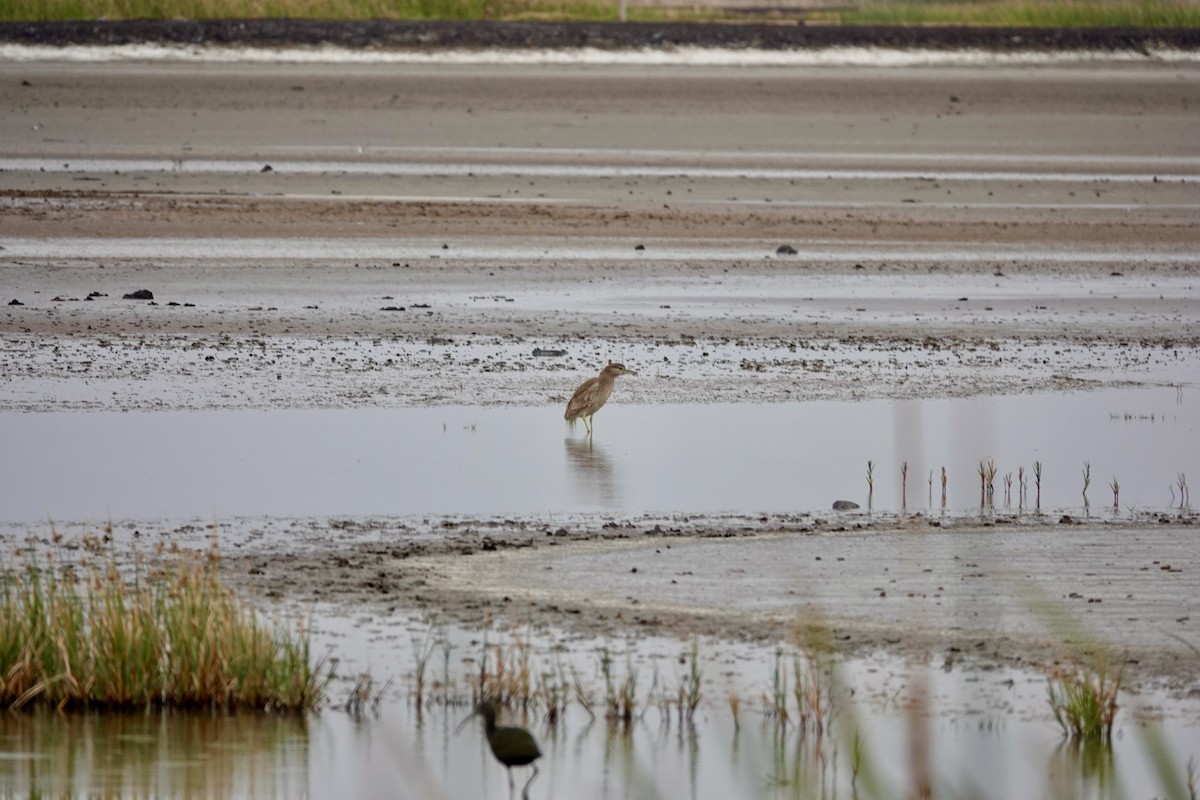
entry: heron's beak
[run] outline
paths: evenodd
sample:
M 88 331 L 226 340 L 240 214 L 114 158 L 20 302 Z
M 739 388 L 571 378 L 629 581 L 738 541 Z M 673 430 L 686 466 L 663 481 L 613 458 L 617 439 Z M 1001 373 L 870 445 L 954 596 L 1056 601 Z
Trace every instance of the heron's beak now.
M 454 735 L 457 736 L 461 731 L 472 719 L 478 715 L 479 711 L 473 711 L 472 713 L 462 720 L 456 729 Z
M 636 375 L 639 374 L 635 371 L 626 368 L 623 374 L 628 375 Z

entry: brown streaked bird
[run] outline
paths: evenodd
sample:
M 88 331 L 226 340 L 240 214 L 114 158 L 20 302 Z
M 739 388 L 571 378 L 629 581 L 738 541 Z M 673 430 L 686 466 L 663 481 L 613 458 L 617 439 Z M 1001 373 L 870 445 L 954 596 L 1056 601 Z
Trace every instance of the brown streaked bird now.
M 606 402 L 611 396 L 616 378 L 623 375 L 634 375 L 638 374 L 619 363 L 609 363 L 597 376 L 586 381 L 576 389 L 568 404 L 564 418 L 571 422 L 582 417 L 588 434 L 592 433 L 592 417 Z

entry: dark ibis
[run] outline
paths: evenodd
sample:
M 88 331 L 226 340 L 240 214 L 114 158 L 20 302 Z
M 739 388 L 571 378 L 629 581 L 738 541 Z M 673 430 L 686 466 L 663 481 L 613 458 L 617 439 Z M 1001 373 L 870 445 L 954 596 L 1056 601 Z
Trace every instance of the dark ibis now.
M 493 702 L 486 700 L 477 705 L 473 712 L 459 724 L 458 732 L 475 716 L 481 716 L 484 721 L 485 734 L 494 757 L 508 770 L 510 793 L 514 790 L 512 767 L 531 766 L 533 771 L 522 792 L 522 797 L 527 797 L 529 788 L 538 775 L 538 767 L 534 762 L 542 755 L 536 740 L 529 731 L 521 727 L 497 725 L 497 709 Z

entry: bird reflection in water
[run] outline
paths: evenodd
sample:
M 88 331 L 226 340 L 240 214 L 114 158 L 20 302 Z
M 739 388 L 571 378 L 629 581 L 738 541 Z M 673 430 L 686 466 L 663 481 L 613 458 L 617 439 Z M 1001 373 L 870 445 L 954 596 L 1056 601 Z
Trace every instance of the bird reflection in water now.
M 567 436 L 564 440 L 569 471 L 573 479 L 575 495 L 585 504 L 609 508 L 618 507 L 619 501 L 613 463 L 610 457 L 605 454 L 603 447 L 595 444 L 590 436 L 581 439 Z

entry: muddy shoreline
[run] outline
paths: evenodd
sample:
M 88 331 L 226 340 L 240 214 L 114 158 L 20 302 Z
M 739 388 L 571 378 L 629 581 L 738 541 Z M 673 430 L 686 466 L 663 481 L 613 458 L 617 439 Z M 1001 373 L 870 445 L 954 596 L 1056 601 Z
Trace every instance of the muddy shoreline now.
M 699 636 L 763 644 L 778 641 L 802 644 L 806 634 L 821 630 L 847 658 L 890 652 L 916 664 L 935 656 L 985 671 L 1000 666 L 1046 669 L 1078 657 L 1104 657 L 1124 664 L 1131 692 L 1160 687 L 1180 697 L 1200 698 L 1195 653 L 1170 632 L 1187 630 L 1188 611 L 1172 608 L 1167 596 L 1185 596 L 1196 588 L 1195 565 L 1184 543 L 1200 522 L 1191 512 L 1135 514 L 1124 520 L 1098 523 L 1056 515 L 1018 516 L 1003 511 L 974 518 L 849 514 L 746 519 L 742 525 L 713 525 L 709 519 L 652 524 L 627 519 L 591 529 L 570 523 L 566 527 L 530 520 L 517 524 L 476 520 L 452 523 L 438 540 L 404 544 L 362 543 L 330 551 L 233 553 L 225 561 L 232 579 L 249 591 L 297 607 L 317 602 L 355 614 L 372 608 L 382 615 L 401 609 L 421 609 L 432 622 L 482 630 L 499 620 L 516 628 L 558 629 L 602 637 L 629 635 Z M 711 603 L 671 600 L 679 582 L 700 581 L 709 550 L 727 541 L 741 552 L 763 545 L 784 548 L 793 568 L 776 595 L 757 607 L 723 606 L 715 583 Z M 1089 588 L 1086 576 L 1096 564 L 1070 554 L 1113 538 L 1145 541 L 1146 559 L 1129 563 L 1121 586 L 1108 574 Z M 1006 555 L 993 560 L 975 537 L 1001 538 L 998 554 L 1009 548 L 1055 553 L 1050 563 Z M 891 570 L 865 554 L 903 540 L 919 557 L 890 560 Z M 943 544 L 965 556 L 947 557 L 927 588 L 913 590 Z M 614 559 L 622 563 L 624 574 L 589 582 L 587 574 Z M 762 576 L 728 574 L 726 581 L 752 580 Z M 552 583 L 560 572 L 574 592 Z M 919 542 L 921 536 L 937 536 L 941 543 Z M 1137 587 L 1128 581 L 1134 575 L 1147 576 Z M 978 616 L 982 607 L 1000 619 Z

